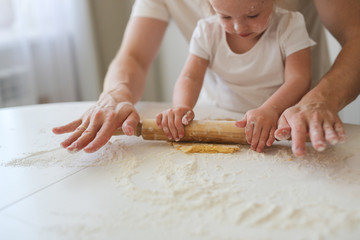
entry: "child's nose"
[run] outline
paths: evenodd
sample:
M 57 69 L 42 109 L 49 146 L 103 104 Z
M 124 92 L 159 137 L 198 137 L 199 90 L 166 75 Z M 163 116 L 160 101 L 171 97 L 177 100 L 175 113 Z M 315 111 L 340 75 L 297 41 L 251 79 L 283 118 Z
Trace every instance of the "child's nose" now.
M 243 33 L 245 29 L 246 30 L 247 29 L 247 25 L 242 21 L 237 20 L 237 21 L 234 22 L 234 29 L 236 33 Z

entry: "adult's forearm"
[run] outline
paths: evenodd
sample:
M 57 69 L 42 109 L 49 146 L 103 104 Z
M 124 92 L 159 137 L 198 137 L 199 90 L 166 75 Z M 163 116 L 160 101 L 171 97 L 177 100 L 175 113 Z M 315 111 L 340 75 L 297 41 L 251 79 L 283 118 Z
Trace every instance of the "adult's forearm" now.
M 134 103 L 140 100 L 144 91 L 147 72 L 155 58 L 159 48 L 167 26 L 167 22 L 149 18 L 136 17 L 130 19 L 124 35 L 124 38 L 120 49 L 115 58 L 109 67 L 104 84 L 104 94 L 109 93 L 117 102 L 126 101 Z
M 301 103 L 314 103 L 314 101 L 318 101 L 324 104 L 331 111 L 338 112 L 357 97 L 360 92 L 360 72 L 359 68 L 360 64 L 360 17 L 359 13 L 360 9 L 360 1 L 356 0 L 339 1 L 337 0 L 314 0 L 314 1 L 323 24 L 338 41 L 341 44 L 342 48 L 331 69 L 321 80 L 318 85 L 303 98 Z
M 355 99 L 360 93 L 360 68 L 359 70 L 360 62 L 360 38 L 356 39 L 353 39 L 344 44 L 341 51 L 335 61 L 332 67 L 328 73 L 324 75 L 319 84 L 303 97 L 300 103 L 307 104 L 319 104 L 317 103 L 325 104 L 327 107 L 335 112 L 339 111 Z
M 127 57 L 122 60 L 115 59 L 110 66 L 104 82 L 104 87 L 103 94 L 110 94 L 114 99 L 119 102 L 124 101 L 135 103 L 139 101 L 144 91 L 146 75 L 147 71 L 141 68 L 135 60 L 130 57 Z

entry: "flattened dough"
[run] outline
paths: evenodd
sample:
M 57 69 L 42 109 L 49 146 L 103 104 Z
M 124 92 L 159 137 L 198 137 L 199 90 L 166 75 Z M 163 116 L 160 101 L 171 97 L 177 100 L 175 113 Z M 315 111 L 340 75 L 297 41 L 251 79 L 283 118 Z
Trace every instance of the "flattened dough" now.
M 185 153 L 233 153 L 239 151 L 240 148 L 239 145 L 233 144 L 218 144 L 198 143 L 172 143 L 175 149 L 183 151 Z

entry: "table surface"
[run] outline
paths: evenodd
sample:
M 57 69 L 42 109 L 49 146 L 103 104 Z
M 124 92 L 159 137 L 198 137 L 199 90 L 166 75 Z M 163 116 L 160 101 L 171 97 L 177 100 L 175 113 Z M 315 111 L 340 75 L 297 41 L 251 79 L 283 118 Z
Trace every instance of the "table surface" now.
M 360 239 L 360 155 L 358 150 L 360 139 L 360 126 L 345 124 L 348 141 L 317 154 L 309 145 L 307 156 L 300 158 L 293 157 L 290 150 L 290 141 L 278 142 L 261 153 L 252 152 L 248 146 L 241 146 L 240 151 L 233 154 L 186 154 L 176 150 L 166 142 L 156 141 L 145 141 L 138 137 L 113 136 L 110 142 L 95 154 L 80 152 L 72 154 L 61 148 L 59 144 L 68 135 L 54 135 L 51 131 L 52 127 L 64 124 L 80 116 L 94 102 L 75 102 L 0 109 L 0 239 L 291 239 Z M 231 118 L 240 119 L 243 115 L 199 104 L 195 110 L 197 119 L 220 119 Z M 155 114 L 167 108 L 169 104 L 142 102 L 136 105 L 143 118 L 153 118 Z

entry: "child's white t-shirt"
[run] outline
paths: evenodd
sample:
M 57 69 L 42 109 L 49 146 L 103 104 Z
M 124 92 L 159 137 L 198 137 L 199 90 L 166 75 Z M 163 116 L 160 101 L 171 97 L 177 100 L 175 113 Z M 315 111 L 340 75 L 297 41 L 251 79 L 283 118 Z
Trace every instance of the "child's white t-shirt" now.
M 276 8 L 268 27 L 255 45 L 247 52 L 240 54 L 234 53 L 230 48 L 226 40 L 226 33 L 216 16 L 200 20 L 193 34 L 190 45 L 190 53 L 205 59 L 209 60 L 209 67 L 217 75 L 216 94 L 216 102 L 218 106 L 232 111 L 243 112 L 259 107 L 284 83 L 284 67 L 286 57 L 297 51 L 313 46 L 316 43 L 310 39 L 307 32 L 303 16 L 297 12 L 291 12 L 280 8 Z

